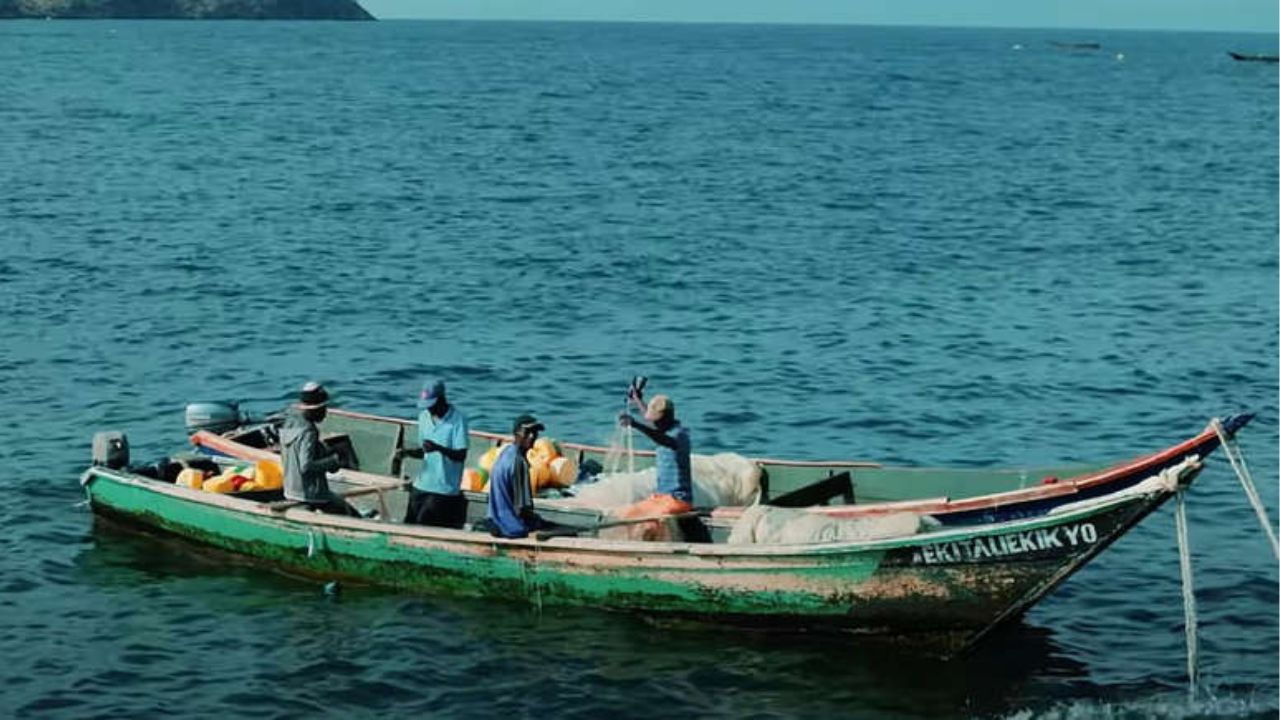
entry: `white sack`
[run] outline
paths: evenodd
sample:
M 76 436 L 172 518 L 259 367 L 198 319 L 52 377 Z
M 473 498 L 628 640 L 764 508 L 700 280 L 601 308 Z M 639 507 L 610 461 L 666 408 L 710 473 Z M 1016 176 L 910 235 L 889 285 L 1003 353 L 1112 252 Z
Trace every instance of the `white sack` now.
M 921 516 L 907 512 L 893 513 L 862 518 L 834 518 L 824 514 L 809 512 L 803 509 L 783 508 L 764 505 L 755 505 L 745 510 L 735 524 L 727 541 L 730 544 L 773 544 L 780 545 L 868 541 L 913 535 L 919 532 L 923 525 Z

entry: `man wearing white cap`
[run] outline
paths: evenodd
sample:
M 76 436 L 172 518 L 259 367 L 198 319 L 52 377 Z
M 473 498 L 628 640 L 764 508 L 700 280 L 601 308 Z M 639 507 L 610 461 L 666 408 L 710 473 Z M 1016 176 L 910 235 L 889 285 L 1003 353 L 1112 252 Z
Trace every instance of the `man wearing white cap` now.
M 342 465 L 338 455 L 327 450 L 320 441 L 317 423 L 322 422 L 327 415 L 328 393 L 322 385 L 313 381 L 305 384 L 300 393 L 299 401 L 291 409 L 281 430 L 281 457 L 284 480 L 285 499 L 302 502 L 314 509 L 333 514 L 360 516 L 358 512 L 344 500 L 331 491 L 325 474 L 338 470 Z
M 675 405 L 667 395 L 656 395 L 645 406 L 641 390 L 633 387 L 628 397 L 638 407 L 644 409 L 644 419 L 653 424 L 648 426 L 624 411 L 618 418 L 623 426 L 634 427 L 656 444 L 655 455 L 657 478 L 657 487 L 654 495 L 618 512 L 619 517 L 635 517 L 648 515 L 677 514 L 692 511 L 691 446 L 689 430 L 675 418 Z

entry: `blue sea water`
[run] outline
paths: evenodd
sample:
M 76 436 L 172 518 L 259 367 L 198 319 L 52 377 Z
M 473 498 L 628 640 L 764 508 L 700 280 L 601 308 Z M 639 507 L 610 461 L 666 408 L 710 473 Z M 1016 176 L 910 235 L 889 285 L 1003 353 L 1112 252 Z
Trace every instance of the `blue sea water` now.
M 640 372 L 675 400 L 699 451 L 939 465 L 1035 466 L 1126 458 L 1193 435 L 1213 416 L 1249 408 L 1261 414 L 1241 440 L 1273 518 L 1277 508 L 1277 67 L 1229 60 L 1226 50 L 1275 52 L 1275 35 L 844 27 L 487 23 L 6 22 L 0 25 L 0 409 L 0 714 L 27 717 L 263 716 L 784 717 L 1275 717 L 1280 689 L 1276 563 L 1230 468 L 1216 455 L 1189 495 L 1203 674 L 1196 703 L 1187 702 L 1181 590 L 1171 507 L 1149 518 L 1019 622 L 964 659 L 947 664 L 845 638 L 736 634 L 705 627 L 665 627 L 627 616 L 413 596 L 360 587 L 326 598 L 318 584 L 93 521 L 76 481 L 96 429 L 127 429 L 137 458 L 157 456 L 183 443 L 182 406 L 192 399 L 237 399 L 262 412 L 279 407 L 305 379 L 325 379 L 346 407 L 407 416 L 423 376 L 443 376 L 475 427 L 501 429 L 515 412 L 535 410 L 557 437 L 604 441 L 627 379 Z M 1097 52 L 1055 49 L 1058 40 L 1101 42 Z

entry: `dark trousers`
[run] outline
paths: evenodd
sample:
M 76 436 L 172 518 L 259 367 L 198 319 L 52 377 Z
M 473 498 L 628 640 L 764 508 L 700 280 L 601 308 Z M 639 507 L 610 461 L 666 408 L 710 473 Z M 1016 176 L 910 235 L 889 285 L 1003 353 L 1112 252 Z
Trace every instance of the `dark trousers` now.
M 444 495 L 421 491 L 415 488 L 411 488 L 404 524 L 412 524 L 436 526 L 452 528 L 462 528 L 466 520 L 468 503 L 465 495 Z
M 562 525 L 547 521 L 531 510 L 527 510 L 521 513 L 522 520 L 528 532 L 541 531 L 571 531 L 576 529 L 570 526 Z M 472 524 L 472 530 L 476 532 L 485 532 L 495 537 L 506 537 L 495 523 L 486 517 Z M 517 536 L 522 538 L 528 535 Z
M 330 499 L 322 501 L 306 501 L 306 504 L 311 508 L 327 514 L 341 515 L 355 517 L 363 517 L 355 508 L 342 498 L 338 497 L 334 497 Z

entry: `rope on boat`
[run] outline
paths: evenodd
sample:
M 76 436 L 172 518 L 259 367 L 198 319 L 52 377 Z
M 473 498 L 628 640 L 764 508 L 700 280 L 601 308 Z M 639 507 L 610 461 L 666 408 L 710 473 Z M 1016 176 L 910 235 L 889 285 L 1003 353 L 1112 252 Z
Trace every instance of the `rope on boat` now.
M 535 608 L 538 615 L 541 616 L 543 610 L 540 584 L 538 583 L 536 570 L 538 554 L 539 550 L 536 544 L 533 549 L 533 558 L 531 562 L 521 561 L 520 564 L 522 587 L 523 586 L 527 598 L 530 594 L 530 589 L 532 588 L 532 596 L 535 602 Z M 530 575 L 532 570 L 532 581 Z
M 1272 526 L 1270 519 L 1259 495 L 1243 456 L 1233 437 L 1228 436 L 1219 419 L 1214 417 L 1211 424 L 1218 436 L 1223 451 L 1240 481 L 1249 500 L 1272 547 L 1274 556 L 1280 561 L 1280 543 Z
M 1188 688 L 1190 701 L 1195 703 L 1198 680 L 1198 661 L 1197 616 L 1193 581 L 1185 503 L 1185 491 L 1179 490 L 1176 495 L 1176 531 L 1179 550 L 1184 608 L 1187 655 Z
M 647 378 L 640 376 L 633 376 L 624 404 L 624 413 L 629 413 L 633 400 L 639 405 L 639 394 L 647 383 Z M 626 426 L 625 439 L 625 448 L 628 460 L 628 473 L 635 473 L 634 460 L 634 429 L 629 422 Z
M 533 571 L 536 606 L 538 616 L 541 617 L 543 612 L 543 606 L 541 589 L 541 585 L 539 579 L 538 567 L 539 545 L 535 544 L 533 554 Z
M 79 482 L 84 491 L 85 497 L 84 501 L 79 501 L 74 504 L 74 507 L 84 507 L 92 505 L 92 496 L 89 487 L 90 484 L 96 476 L 93 470 L 86 470 L 81 476 Z
M 628 461 L 628 473 L 635 473 L 634 462 L 634 452 L 633 437 L 634 431 L 632 427 L 628 425 L 624 436 L 625 450 Z
M 308 527 L 307 558 L 312 558 L 316 554 L 317 544 L 314 528 Z

